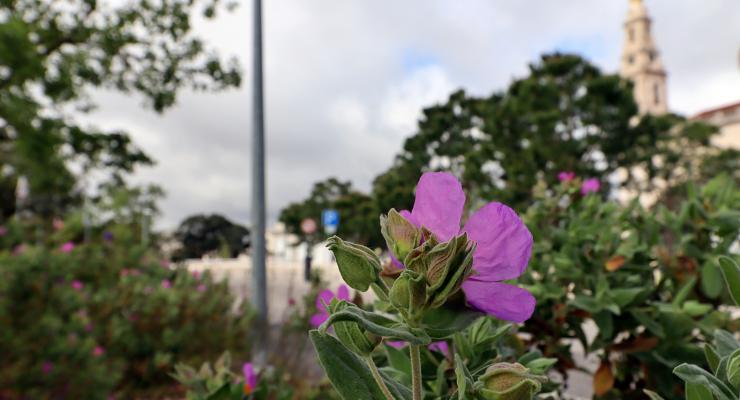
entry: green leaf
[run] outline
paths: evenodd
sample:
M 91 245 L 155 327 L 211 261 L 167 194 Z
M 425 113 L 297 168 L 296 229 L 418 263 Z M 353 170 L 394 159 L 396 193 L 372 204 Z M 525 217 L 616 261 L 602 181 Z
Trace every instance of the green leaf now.
M 682 308 L 685 313 L 692 317 L 696 317 L 708 314 L 709 312 L 713 310 L 713 306 L 708 304 L 704 304 L 694 300 L 690 300 L 683 303 L 683 307 Z
M 721 294 L 723 286 L 723 277 L 719 267 L 713 263 L 705 263 L 701 270 L 701 282 L 702 290 L 707 297 L 716 298 Z
M 740 344 L 731 333 L 721 329 L 719 329 L 714 332 L 714 343 L 718 354 L 722 357 L 728 356 L 733 353 L 736 349 L 740 348 Z
M 696 276 L 692 276 L 681 288 L 677 293 L 672 303 L 674 305 L 680 307 L 686 299 L 693 289 L 696 283 Z
M 709 389 L 701 385 L 693 384 L 686 382 L 685 384 L 686 400 L 714 400 L 712 393 Z
M 420 329 L 411 329 L 396 321 L 382 315 L 363 310 L 354 305 L 350 305 L 333 314 L 323 323 L 319 329 L 321 332 L 325 332 L 332 324 L 342 321 L 351 321 L 355 322 L 367 331 L 382 337 L 402 340 L 411 343 L 422 345 L 428 345 L 431 341 L 428 335 Z
M 614 302 L 621 308 L 623 308 L 631 303 L 641 294 L 648 290 L 644 288 L 619 288 L 617 289 L 613 289 L 609 291 L 609 295 Z
M 599 336 L 605 340 L 611 340 L 613 333 L 613 320 L 614 318 L 612 313 L 603 311 L 593 315 L 593 319 L 599 330 Z
M 233 396 L 231 389 L 231 384 L 227 382 L 227 383 L 223 384 L 220 388 L 206 397 L 207 400 L 238 400 L 242 398 L 241 393 L 237 396 Z
M 657 336 L 661 338 L 665 338 L 665 332 L 662 326 L 642 311 L 633 310 L 629 312 L 638 322 L 645 326 L 646 329 L 650 331 Z
M 525 367 L 529 368 L 533 374 L 543 374 L 552 366 L 557 363 L 557 358 L 539 358 L 526 364 Z
M 478 319 L 483 314 L 470 310 L 454 310 L 443 308 L 438 308 L 426 312 L 422 320 L 422 325 L 427 334 L 434 340 L 446 339 L 456 333 L 464 330 Z
M 369 368 L 360 358 L 345 347 L 336 339 L 330 335 L 321 333 L 316 330 L 310 330 L 309 336 L 317 353 L 321 365 L 335 389 L 344 400 L 385 400 L 385 397 L 375 381 Z
M 468 399 L 468 392 L 473 389 L 474 381 L 472 376 L 465 365 L 459 354 L 455 354 L 455 369 L 456 381 L 458 389 L 457 390 L 458 400 L 464 400 Z
M 719 259 L 719 266 L 730 294 L 736 305 L 740 305 L 740 267 L 734 259 L 722 255 Z
M 717 396 L 719 400 L 736 400 L 736 397 L 731 389 L 722 381 L 696 365 L 684 363 L 676 367 L 672 372 L 675 374 L 686 382 L 695 385 L 702 385 L 708 388 L 713 394 Z
M 740 390 L 740 349 L 737 349 L 728 357 L 726 374 L 727 380 L 736 390 Z
M 643 389 L 643 392 L 648 396 L 650 400 L 664 400 L 662 397 L 655 392 L 651 391 L 652 390 Z
M 717 353 L 715 349 L 709 344 L 704 344 L 704 351 L 707 362 L 711 369 L 715 374 L 717 370 L 720 363 L 720 357 Z
M 391 367 L 400 373 L 403 378 L 404 383 L 411 383 L 411 364 L 409 355 L 407 350 L 397 349 L 389 345 L 385 346 L 387 353 L 388 357 L 388 361 Z

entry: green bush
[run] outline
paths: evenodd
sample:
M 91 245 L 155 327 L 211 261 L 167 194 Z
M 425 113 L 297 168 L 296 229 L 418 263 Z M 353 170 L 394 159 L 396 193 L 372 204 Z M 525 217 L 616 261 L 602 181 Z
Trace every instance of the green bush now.
M 729 253 L 740 232 L 740 194 L 728 177 L 717 177 L 698 191 L 690 187 L 686 198 L 677 210 L 671 210 L 659 204 L 651 209 L 644 208 L 636 201 L 625 206 L 613 201 L 606 201 L 597 195 L 582 196 L 578 190 L 578 181 L 566 182 L 553 191 L 540 189 L 534 205 L 528 209 L 525 219 L 534 237 L 535 246 L 529 268 L 524 280 L 538 300 L 535 313 L 522 329 L 532 335 L 531 343 L 547 356 L 559 359 L 556 367 L 564 374 L 583 365 L 576 365 L 572 343 L 579 340 L 587 354 L 597 354 L 601 363 L 594 377 L 596 397 L 620 399 L 644 398 L 643 389 L 650 389 L 669 399 L 682 398 L 682 382 L 671 373 L 682 362 L 704 365 L 704 355 L 700 344 L 718 328 L 737 329 L 737 322 L 717 309 L 728 297 L 716 260 L 718 256 Z M 583 325 L 592 320 L 597 327 L 596 337 L 588 338 Z
M 235 302 L 225 283 L 214 283 L 209 275 L 195 276 L 182 268 L 172 268 L 154 252 L 124 239 L 107 234 L 105 239 L 78 246 L 68 252 L 63 251 L 60 243 L 41 246 L 23 245 L 20 252 L 16 243 L 5 242 L 6 251 L 0 250 L 0 386 L 0 398 L 104 398 L 111 393 L 118 393 L 127 398 L 144 391 L 149 399 L 178 389 L 169 374 L 177 362 L 200 363 L 215 358 L 228 348 L 238 359 L 247 359 L 251 313 L 246 303 L 235 309 Z M 120 227 L 113 232 L 126 231 Z M 53 235 L 64 236 L 60 231 Z M 18 232 L 17 227 L 8 231 Z

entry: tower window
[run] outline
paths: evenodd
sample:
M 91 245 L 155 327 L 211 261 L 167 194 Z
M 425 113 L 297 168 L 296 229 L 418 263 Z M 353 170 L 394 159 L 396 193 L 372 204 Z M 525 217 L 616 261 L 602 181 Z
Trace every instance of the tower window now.
M 629 64 L 634 64 L 634 57 L 632 56 L 628 56 L 628 59 L 627 60 Z
M 655 105 L 659 105 L 660 103 L 660 88 L 658 83 L 656 83 L 653 85 L 654 103 Z
M 634 29 L 632 28 L 631 27 L 628 31 L 629 40 L 630 42 L 634 42 L 635 38 Z

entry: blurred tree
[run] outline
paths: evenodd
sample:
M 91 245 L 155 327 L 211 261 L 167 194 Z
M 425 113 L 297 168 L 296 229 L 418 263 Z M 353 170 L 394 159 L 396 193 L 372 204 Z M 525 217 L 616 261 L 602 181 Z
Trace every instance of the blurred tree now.
M 126 2 L 110 2 L 90 0 L 10 0 L 0 2 L 0 95 L 0 168 L 4 181 L 16 181 L 18 176 L 27 176 L 30 186 L 29 210 L 42 215 L 58 214 L 79 200 L 78 179 L 93 170 L 105 171 L 110 180 L 122 184 L 124 175 L 139 165 L 151 164 L 152 160 L 131 142 L 124 132 L 106 132 L 76 123 L 73 114 L 90 111 L 95 107 L 89 96 L 90 89 L 97 88 L 138 93 L 144 97 L 148 106 L 159 112 L 174 104 L 178 92 L 186 87 L 198 90 L 217 90 L 239 85 L 240 77 L 235 61 L 226 65 L 192 33 L 192 20 L 197 12 L 211 19 L 222 6 L 220 0 L 137 0 Z M 8 185 L 3 184 L 1 198 L 6 199 Z M 81 173 L 72 173 L 71 164 Z
M 538 63 L 530 65 L 529 76 L 514 81 L 506 91 L 483 98 L 472 97 L 461 91 L 454 92 L 446 103 L 424 109 L 417 133 L 407 139 L 391 170 L 382 176 L 381 182 L 403 170 L 411 171 L 444 169 L 451 171 L 460 177 L 467 192 L 473 194 L 472 199 L 496 199 L 518 207 L 525 206 L 531 199 L 533 186 L 541 180 L 551 185 L 556 183 L 558 171 L 573 171 L 580 176 L 606 178 L 620 169 L 626 177 L 617 184 L 638 191 L 654 191 L 656 181 L 672 182 L 681 177 L 679 172 L 693 166 L 697 153 L 687 154 L 687 149 L 705 149 L 709 138 L 717 130 L 705 124 L 689 122 L 677 115 L 654 116 L 650 115 L 638 116 L 630 83 L 615 75 L 603 75 L 598 68 L 579 56 L 564 54 L 544 55 Z M 409 195 L 416 181 L 413 176 L 403 176 L 397 183 L 406 182 L 406 188 L 394 190 L 405 194 L 404 206 L 408 206 Z M 635 176 L 634 171 L 644 172 L 646 176 Z M 385 196 L 385 191 L 378 191 L 377 196 Z
M 353 189 L 351 182 L 342 182 L 335 178 L 330 178 L 315 184 L 308 198 L 303 201 L 291 204 L 281 211 L 279 220 L 285 224 L 288 232 L 298 235 L 301 241 L 312 241 L 325 239 L 322 229 L 319 225 L 319 231 L 310 238 L 301 231 L 301 221 L 309 218 L 314 219 L 320 226 L 322 211 L 326 209 L 334 209 L 338 211 L 340 218 L 338 230 L 336 234 L 353 241 L 367 244 L 371 246 L 380 246 L 384 244 L 378 230 L 379 218 L 379 212 L 372 198 L 367 195 Z
M 183 246 L 172 256 L 175 261 L 193 258 L 199 258 L 210 252 L 220 252 L 226 249 L 230 257 L 235 257 L 249 246 L 249 230 L 243 226 L 232 222 L 220 214 L 205 215 L 199 214 L 187 218 L 181 223 L 175 233 L 175 237 Z
M 513 81 L 507 90 L 484 97 L 473 97 L 461 90 L 452 93 L 446 102 L 424 109 L 416 133 L 408 138 L 390 168 L 374 180 L 369 203 L 376 209 L 365 216 L 357 216 L 367 221 L 350 226 L 368 226 L 377 222 L 377 215 L 391 208 L 408 209 L 413 205 L 413 190 L 422 172 L 434 170 L 449 170 L 461 179 L 469 200 L 468 207 L 475 208 L 476 203 L 493 199 L 504 202 L 518 209 L 525 208 L 531 200 L 533 187 L 539 182 L 554 186 L 559 171 L 572 171 L 582 177 L 598 177 L 605 184 L 613 183 L 637 193 L 660 190 L 695 178 L 701 167 L 701 158 L 713 151 L 707 146 L 715 128 L 702 123 L 687 121 L 679 115 L 640 116 L 633 98 L 631 83 L 615 75 L 603 74 L 598 68 L 579 56 L 555 53 L 542 56 L 538 62 L 530 65 L 527 77 Z M 297 229 L 300 219 L 319 213 L 313 195 L 304 202 L 292 205 L 283 212 L 283 221 Z M 357 231 L 343 231 L 342 235 L 362 238 L 365 233 Z

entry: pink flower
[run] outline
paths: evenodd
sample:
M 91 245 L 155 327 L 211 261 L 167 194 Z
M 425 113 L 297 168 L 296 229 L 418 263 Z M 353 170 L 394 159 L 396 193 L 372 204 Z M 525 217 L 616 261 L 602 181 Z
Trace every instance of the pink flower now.
M 65 243 L 60 246 L 60 251 L 64 253 L 69 253 L 74 250 L 75 246 L 76 245 L 72 242 L 70 241 Z
M 571 171 L 562 171 L 558 174 L 558 178 L 560 182 L 569 182 L 575 179 L 576 175 L 575 172 Z
M 194 269 L 191 273 L 194 279 L 199 280 L 201 276 L 201 271 L 195 270 Z
M 585 196 L 586 195 L 590 193 L 595 193 L 599 191 L 600 189 L 600 182 L 598 178 L 590 178 L 585 180 L 582 184 L 581 189 L 581 194 Z
M 536 302 L 534 296 L 526 290 L 503 282 L 519 277 L 527 267 L 533 243 L 532 235 L 514 210 L 503 204 L 496 202 L 490 202 L 473 213 L 461 229 L 461 220 L 466 199 L 460 183 L 453 174 L 443 172 L 424 173 L 417 184 L 415 201 L 412 211 L 403 210 L 399 213 L 409 221 L 419 227 L 423 226 L 432 232 L 440 242 L 445 242 L 464 232 L 476 246 L 473 255 L 473 267 L 474 273 L 463 282 L 462 288 L 469 305 L 476 309 L 501 319 L 520 323 L 526 321 L 532 315 Z
M 93 331 L 93 325 L 92 323 L 88 323 L 85 327 L 85 331 L 89 333 Z
M 255 389 L 257 385 L 257 377 L 254 371 L 253 364 L 248 362 L 243 364 L 242 370 L 244 378 L 244 394 L 250 395 Z
M 172 286 L 172 284 L 170 280 L 165 280 L 167 279 L 163 280 L 162 280 L 161 284 L 162 288 L 167 289 L 171 288 Z
M 203 293 L 201 292 L 205 292 L 207 288 L 205 284 L 199 284 L 196 288 L 197 291 Z
M 432 351 L 436 351 L 442 353 L 446 355 L 450 354 L 449 351 L 449 347 L 446 341 L 438 341 L 432 343 L 428 345 L 428 349 Z M 385 343 L 393 348 L 400 349 L 406 346 L 408 344 L 404 341 L 386 341 Z
M 54 365 L 51 361 L 44 361 L 42 364 L 41 368 L 42 372 L 44 375 L 48 375 L 53 371 Z
M 0 237 L 5 236 L 7 234 L 8 230 L 5 226 L 0 226 Z
M 12 254 L 15 256 L 16 256 L 20 255 L 26 251 L 27 245 L 23 243 L 20 244 L 14 247 Z
M 104 355 L 105 351 L 103 347 L 98 345 L 93 350 L 93 356 L 98 357 Z
M 58 231 L 64 228 L 65 224 L 63 220 L 59 218 L 54 218 L 52 222 L 53 229 L 56 231 Z
M 288 305 L 290 306 L 294 306 L 296 303 L 295 299 L 291 297 L 291 298 L 288 299 Z
M 316 301 L 316 307 L 319 312 L 310 317 L 310 322 L 313 327 L 318 327 L 329 318 L 329 313 L 325 306 L 330 304 L 332 299 L 336 297 L 339 300 L 343 300 L 350 301 L 349 288 L 342 283 L 337 290 L 336 296 L 331 290 L 327 289 L 318 294 Z
M 161 260 L 160 261 L 160 265 L 162 268 L 169 269 L 169 261 L 167 259 L 163 259 Z
M 71 287 L 75 290 L 77 291 L 81 291 L 84 287 L 84 285 L 81 281 L 77 280 L 73 280 L 71 283 Z

